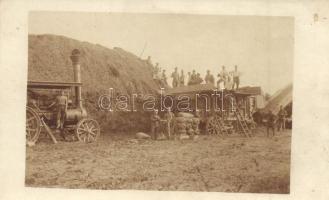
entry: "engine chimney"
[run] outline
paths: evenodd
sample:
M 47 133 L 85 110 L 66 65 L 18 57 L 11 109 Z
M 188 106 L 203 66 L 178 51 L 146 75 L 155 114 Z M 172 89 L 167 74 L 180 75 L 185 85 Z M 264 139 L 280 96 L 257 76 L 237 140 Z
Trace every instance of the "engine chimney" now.
M 70 57 L 71 59 L 74 72 L 74 82 L 79 83 L 81 83 L 81 79 L 80 64 L 79 62 L 80 52 L 78 49 L 74 49 L 72 52 Z M 76 86 L 75 89 L 76 103 L 80 106 L 78 107 L 82 108 L 82 103 L 81 90 L 81 86 Z

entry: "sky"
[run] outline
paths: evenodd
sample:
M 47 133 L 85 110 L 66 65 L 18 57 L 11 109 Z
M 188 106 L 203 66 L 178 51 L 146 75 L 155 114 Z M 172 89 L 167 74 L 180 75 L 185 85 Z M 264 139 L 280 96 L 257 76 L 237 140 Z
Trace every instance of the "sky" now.
M 167 70 L 167 77 L 177 67 L 184 70 L 185 74 L 194 69 L 204 77 L 208 68 L 216 77 L 223 65 L 229 70 L 233 70 L 235 64 L 242 74 L 240 80 L 241 86 L 261 86 L 264 92 L 271 94 L 291 83 L 293 78 L 294 42 L 294 19 L 290 17 L 241 16 L 201 15 L 179 14 L 148 14 L 126 13 L 99 13 L 77 12 L 38 12 L 29 13 L 29 34 L 52 34 L 65 36 L 75 39 L 101 45 L 109 48 L 120 47 L 145 59 L 150 56 L 153 63 L 158 62 L 160 67 Z M 172 79 L 167 80 L 171 83 Z

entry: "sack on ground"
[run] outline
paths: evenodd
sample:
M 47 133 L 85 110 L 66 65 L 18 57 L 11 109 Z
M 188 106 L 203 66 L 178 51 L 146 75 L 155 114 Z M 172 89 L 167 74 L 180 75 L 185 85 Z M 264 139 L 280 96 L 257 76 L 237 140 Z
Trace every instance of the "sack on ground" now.
M 147 134 L 142 132 L 138 132 L 137 134 L 136 132 L 136 138 L 139 139 L 150 139 L 151 138 L 150 135 Z
M 177 117 L 193 118 L 195 116 L 193 114 L 185 112 L 179 112 L 177 115 Z
M 188 118 L 180 117 L 176 117 L 175 120 L 176 123 L 185 123 L 187 119 Z

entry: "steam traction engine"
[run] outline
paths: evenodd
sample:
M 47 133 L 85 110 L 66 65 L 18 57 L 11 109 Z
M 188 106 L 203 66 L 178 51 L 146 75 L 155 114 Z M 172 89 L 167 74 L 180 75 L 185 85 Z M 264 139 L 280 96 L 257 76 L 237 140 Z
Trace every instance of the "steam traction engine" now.
M 79 141 L 88 142 L 92 142 L 96 141 L 100 134 L 100 128 L 97 121 L 88 117 L 86 109 L 83 107 L 81 95 L 81 80 L 79 60 L 80 53 L 78 49 L 73 50 L 70 58 L 72 62 L 74 71 L 74 82 L 62 82 L 28 81 L 27 88 L 27 95 L 28 93 L 26 112 L 26 141 L 28 145 L 33 145 L 38 141 L 42 127 L 44 127 L 51 135 L 51 129 L 56 127 L 57 117 L 56 109 L 50 109 L 50 105 L 54 100 L 59 92 L 64 90 L 68 99 L 68 108 L 67 110 L 63 128 L 60 130 L 63 135 L 69 132 L 73 132 Z M 74 102 L 69 98 L 73 92 Z

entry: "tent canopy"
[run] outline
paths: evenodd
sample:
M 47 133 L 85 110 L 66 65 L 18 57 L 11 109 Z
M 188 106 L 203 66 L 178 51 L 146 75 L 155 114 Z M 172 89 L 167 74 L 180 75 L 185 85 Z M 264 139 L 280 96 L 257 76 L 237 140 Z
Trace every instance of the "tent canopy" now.
M 293 86 L 294 85 L 290 84 L 289 85 L 275 93 L 269 100 L 266 105 L 263 111 L 267 112 L 270 110 L 275 114 L 277 114 L 279 112 L 280 106 L 286 107 L 287 105 L 291 103 L 293 98 L 292 95 Z

